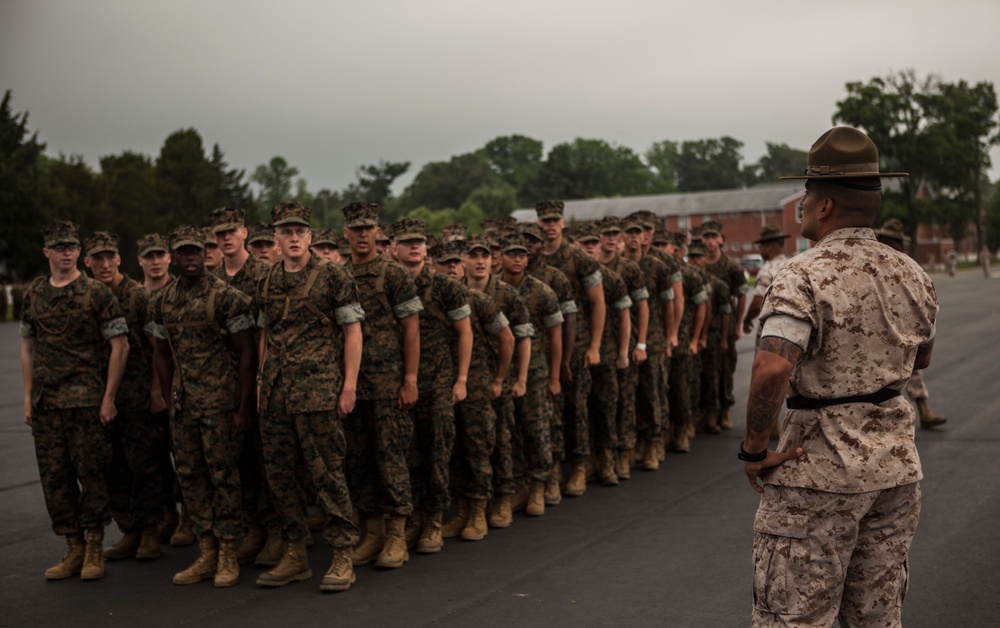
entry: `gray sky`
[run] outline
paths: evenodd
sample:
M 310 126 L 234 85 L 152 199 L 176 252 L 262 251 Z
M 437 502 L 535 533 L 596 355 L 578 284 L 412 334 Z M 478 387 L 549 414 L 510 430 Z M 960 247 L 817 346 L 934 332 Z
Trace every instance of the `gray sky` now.
M 295 1 L 1 0 L 0 5 L 0 89 L 12 89 L 14 111 L 29 111 L 29 123 L 52 153 L 80 154 L 96 169 L 98 157 L 131 149 L 155 157 L 166 136 L 179 128 L 196 127 L 208 148 L 218 142 L 232 165 L 249 170 L 279 154 L 300 170 L 312 192 L 324 187 L 337 190 L 354 180 L 354 167 L 383 159 L 413 162 L 406 183 L 425 164 L 478 148 L 497 135 L 524 134 L 544 141 L 545 148 L 580 137 L 601 139 L 643 152 L 654 141 L 732 136 L 744 142 L 744 161 L 756 161 L 768 140 L 806 149 L 828 126 L 845 84 L 913 67 L 921 77 L 933 72 L 946 81 L 990 81 L 1000 89 L 1000 3 L 991 0 L 805 2 L 801 0 L 590 1 Z M 993 151 L 992 179 L 1000 173 L 1000 151 Z

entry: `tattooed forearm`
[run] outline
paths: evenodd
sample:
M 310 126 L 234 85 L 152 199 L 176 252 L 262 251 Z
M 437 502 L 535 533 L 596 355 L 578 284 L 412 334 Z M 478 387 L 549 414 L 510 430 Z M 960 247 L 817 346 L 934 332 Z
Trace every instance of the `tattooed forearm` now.
M 770 434 L 771 427 L 779 412 L 785 396 L 786 385 L 771 385 L 765 382 L 754 382 L 751 387 L 747 411 L 747 434 L 753 439 Z
M 802 355 L 802 349 L 793 343 L 783 338 L 771 336 L 768 336 L 761 339 L 758 348 L 759 351 L 765 351 L 776 354 L 794 365 L 799 361 Z

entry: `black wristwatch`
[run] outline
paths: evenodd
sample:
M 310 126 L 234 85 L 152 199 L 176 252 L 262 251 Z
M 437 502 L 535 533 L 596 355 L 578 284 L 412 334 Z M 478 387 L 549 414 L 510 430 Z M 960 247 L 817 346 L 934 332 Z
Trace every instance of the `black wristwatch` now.
M 753 454 L 746 452 L 740 443 L 740 450 L 738 454 L 738 459 L 747 462 L 760 462 L 766 459 L 768 452 L 767 448 L 759 453 Z

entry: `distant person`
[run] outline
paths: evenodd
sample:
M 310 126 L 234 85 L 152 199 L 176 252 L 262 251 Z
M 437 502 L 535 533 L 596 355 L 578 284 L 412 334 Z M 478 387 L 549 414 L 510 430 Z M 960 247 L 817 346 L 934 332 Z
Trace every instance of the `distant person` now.
M 743 333 L 750 334 L 753 328 L 753 322 L 760 313 L 767 290 L 771 285 L 776 275 L 784 266 L 788 259 L 784 253 L 784 241 L 791 236 L 783 233 L 780 227 L 776 225 L 765 225 L 761 230 L 759 239 L 753 243 L 757 245 L 761 256 L 766 261 L 758 273 L 752 294 L 752 300 L 743 319 Z
M 982 268 L 985 278 L 989 279 L 990 277 L 991 254 L 987 246 L 983 246 L 979 253 L 979 262 Z
M 762 332 L 754 360 L 747 410 L 746 435 L 738 453 L 752 488 L 762 495 L 754 526 L 754 600 L 752 620 L 754 626 L 797 625 L 899 626 L 907 581 L 908 553 L 920 513 L 922 472 L 914 438 L 914 411 L 899 393 L 914 371 L 930 364 L 938 304 L 932 281 L 914 260 L 877 242 L 870 226 L 881 204 L 881 176 L 899 177 L 906 173 L 878 173 L 878 148 L 864 133 L 849 127 L 837 127 L 823 134 L 812 146 L 805 175 L 787 178 L 806 179 L 805 192 L 798 205 L 803 237 L 817 242 L 816 246 L 790 260 L 772 284 L 761 313 Z M 776 451 L 768 451 L 769 435 L 784 400 L 789 407 Z
M 956 270 L 958 258 L 956 251 L 954 249 L 950 249 L 945 255 L 946 269 L 949 277 L 954 277 Z

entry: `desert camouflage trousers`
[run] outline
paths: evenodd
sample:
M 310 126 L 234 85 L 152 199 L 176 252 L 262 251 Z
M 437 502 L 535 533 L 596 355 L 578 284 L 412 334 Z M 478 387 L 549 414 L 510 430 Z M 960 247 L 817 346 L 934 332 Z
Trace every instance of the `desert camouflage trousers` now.
M 414 431 L 411 412 L 399 409 L 397 398 L 357 400 L 354 411 L 345 419 L 344 426 L 347 443 L 347 457 L 346 474 L 352 502 L 364 516 L 383 514 L 409 517 L 413 512 L 413 506 L 408 463 Z
M 859 626 L 901 626 L 901 608 L 908 586 L 908 551 L 916 530 L 921 501 L 919 482 L 883 490 L 854 494 L 838 494 L 799 488 L 766 485 L 755 519 L 753 552 L 754 574 L 753 588 L 754 600 L 752 619 L 754 626 L 831 626 L 836 618 L 844 628 Z
M 42 488 L 53 531 L 60 536 L 77 533 L 86 528 L 104 528 L 110 521 L 108 492 L 105 474 L 112 457 L 112 448 L 108 433 L 100 423 L 98 407 L 51 410 L 45 410 L 33 407 L 31 428 Z
M 446 381 L 434 387 L 419 390 L 419 396 L 414 411 L 414 435 L 409 460 L 409 468 L 414 507 L 428 513 L 444 513 L 450 506 L 450 463 L 455 443 L 455 410 L 452 401 L 452 384 Z
M 922 370 L 914 370 L 905 387 L 905 392 L 912 400 L 923 399 L 927 399 L 929 394 L 924 381 Z
M 359 540 L 359 529 L 353 521 L 351 500 L 344 472 L 347 445 L 342 424 L 336 410 L 287 414 L 286 409 L 286 392 L 279 379 L 270 389 L 270 398 L 264 401 L 260 422 L 260 431 L 267 478 L 276 519 L 284 539 L 293 541 L 305 538 L 310 534 L 305 518 L 308 505 L 303 498 L 300 469 L 305 467 L 315 492 L 315 500 L 326 517 L 323 527 L 323 538 L 332 547 L 352 547 Z
M 234 411 L 216 415 L 192 416 L 183 409 L 175 413 L 172 422 L 172 434 L 176 472 L 185 506 L 198 532 L 212 531 L 219 539 L 237 539 L 242 533 L 240 476 L 237 463 L 244 435 L 233 435 L 232 430 Z
M 151 414 L 148 410 L 122 410 L 107 428 L 112 442 L 113 455 L 107 478 L 111 515 L 123 532 L 140 530 L 145 527 L 154 526 L 161 520 L 163 513 L 163 475 L 161 465 L 163 455 L 168 443 L 164 442 L 160 418 Z

